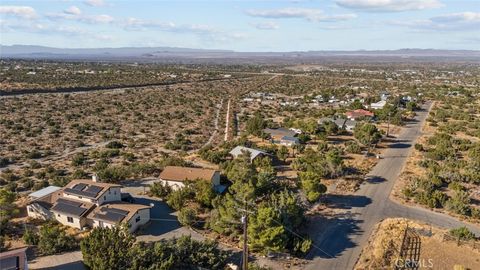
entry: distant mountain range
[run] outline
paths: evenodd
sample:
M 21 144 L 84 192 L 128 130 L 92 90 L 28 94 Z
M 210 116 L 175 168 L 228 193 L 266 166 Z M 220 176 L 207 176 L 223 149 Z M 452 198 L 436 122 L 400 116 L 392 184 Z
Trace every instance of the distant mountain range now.
M 133 47 L 111 48 L 58 48 L 29 45 L 14 45 L 8 46 L 0 45 L 0 58 L 46 59 L 85 60 L 103 60 L 130 61 L 128 60 L 155 62 L 171 62 L 176 60 L 183 61 L 214 61 L 225 60 L 261 62 L 302 62 L 310 60 L 341 59 L 351 60 L 356 59 L 384 60 L 393 59 L 399 60 L 404 59 L 420 59 L 439 61 L 445 60 L 480 61 L 480 51 L 476 50 L 446 50 L 424 49 L 378 50 L 340 51 L 310 51 L 288 52 L 239 52 L 228 50 L 193 49 L 189 48 L 165 47 Z

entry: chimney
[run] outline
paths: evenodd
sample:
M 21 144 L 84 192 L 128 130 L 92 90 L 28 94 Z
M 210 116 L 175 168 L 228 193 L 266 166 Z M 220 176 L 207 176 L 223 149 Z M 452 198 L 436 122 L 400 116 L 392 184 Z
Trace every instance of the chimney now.
M 95 174 L 93 174 L 92 177 L 92 181 L 95 182 L 99 182 L 98 176 Z

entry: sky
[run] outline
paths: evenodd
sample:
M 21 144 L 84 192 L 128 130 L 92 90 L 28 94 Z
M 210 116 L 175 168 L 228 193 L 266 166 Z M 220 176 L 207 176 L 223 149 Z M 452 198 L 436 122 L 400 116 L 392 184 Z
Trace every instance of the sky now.
M 5 45 L 21 44 L 26 45 L 38 45 L 63 48 L 144 47 L 174 47 L 233 50 L 238 51 L 297 51 L 320 50 L 369 50 L 410 48 L 457 49 L 480 49 L 480 0 L 324 0 L 228 1 L 216 0 L 212 1 L 120 0 L 51 0 L 17 1 L 0 0 L 0 44 Z

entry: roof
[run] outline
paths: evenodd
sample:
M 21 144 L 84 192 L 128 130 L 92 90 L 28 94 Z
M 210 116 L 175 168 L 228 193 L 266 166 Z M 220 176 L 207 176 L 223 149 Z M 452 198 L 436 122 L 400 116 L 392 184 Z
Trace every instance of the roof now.
M 375 103 L 371 103 L 370 106 L 373 107 L 381 107 L 385 106 L 387 102 L 385 100 L 381 100 L 381 101 Z
M 242 155 L 243 152 L 250 152 L 250 160 L 253 160 L 260 155 L 268 155 L 266 152 L 256 149 L 244 147 L 245 146 L 237 146 L 229 152 L 234 158 L 236 158 L 241 155 Z
M 88 203 L 81 201 L 74 200 L 63 198 L 58 198 L 56 202 L 51 209 L 52 212 L 57 212 L 61 213 L 78 217 L 80 217 L 88 213 L 88 212 L 94 205 L 95 204 Z
M 63 192 L 60 190 L 51 193 L 39 198 L 34 199 L 27 204 L 38 204 L 44 208 L 48 210 L 52 208 L 52 207 L 56 202 L 62 195 Z
M 345 113 L 346 116 L 350 118 L 354 118 L 365 117 L 373 117 L 374 115 L 375 114 L 371 112 L 363 109 L 356 109 L 358 110 L 349 111 Z
M 295 137 L 285 136 L 280 139 L 283 141 L 290 141 L 295 143 L 299 143 L 300 142 L 299 138 Z
M 349 119 L 345 121 L 345 126 L 354 126 L 352 127 L 356 126 L 357 122 L 358 121 L 353 120 L 349 120 Z
M 273 129 L 267 128 L 262 131 L 269 134 L 273 137 L 281 137 L 286 136 L 293 137 L 298 134 L 294 131 L 284 128 L 279 128 Z
M 121 185 L 106 183 L 99 182 L 95 182 L 91 180 L 79 179 L 81 180 L 73 180 L 68 184 L 65 187 L 63 191 L 68 194 L 81 196 L 93 199 L 97 199 L 103 195 L 107 190 L 113 187 L 121 187 Z
M 336 120 L 330 117 L 323 117 L 319 119 L 318 122 L 319 124 L 323 124 L 323 123 L 331 121 L 334 122 L 332 121 Z
M 194 180 L 199 179 L 212 180 L 212 179 L 217 171 L 216 170 L 201 168 L 195 168 L 175 166 L 167 166 L 162 172 L 159 177 L 160 179 L 164 180 L 177 181 Z
M 10 257 L 19 256 L 21 254 L 25 254 L 26 250 L 27 252 L 28 247 L 21 247 L 23 248 L 19 248 L 2 252 L 0 254 L 0 259 L 4 259 Z
M 60 187 L 56 186 L 49 186 L 44 188 L 29 194 L 28 196 L 33 199 L 35 199 L 40 198 L 52 193 L 61 189 Z
M 133 204 L 127 203 L 117 202 L 115 203 L 111 203 L 102 205 L 94 209 L 88 216 L 89 219 L 99 220 L 104 221 L 110 223 L 119 223 L 124 221 L 127 222 L 141 209 L 148 209 L 152 207 L 150 206 L 138 204 Z

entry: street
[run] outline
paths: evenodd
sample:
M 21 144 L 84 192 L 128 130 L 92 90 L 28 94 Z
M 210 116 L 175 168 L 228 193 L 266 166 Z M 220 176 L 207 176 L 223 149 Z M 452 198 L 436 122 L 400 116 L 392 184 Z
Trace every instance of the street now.
M 339 215 L 328 221 L 328 225 L 323 228 L 321 222 L 327 221 L 322 218 L 317 220 L 318 225 L 311 224 L 323 229 L 317 231 L 317 234 L 312 236 L 315 245 L 307 257 L 312 262 L 304 269 L 335 269 L 344 270 L 353 268 L 375 225 L 383 219 L 391 217 L 402 217 L 420 221 L 436 226 L 446 228 L 454 228 L 462 226 L 466 226 L 476 234 L 480 236 L 480 228 L 457 220 L 447 215 L 434 212 L 418 207 L 404 206 L 390 200 L 389 197 L 395 182 L 400 175 L 416 139 L 421 135 L 420 131 L 427 116 L 431 103 L 423 105 L 423 110 L 418 112 L 414 122 L 408 123 L 399 135 L 396 142 L 387 149 L 383 157 L 367 176 L 367 180 L 354 195 L 332 196 L 329 201 L 346 210 L 344 214 Z

